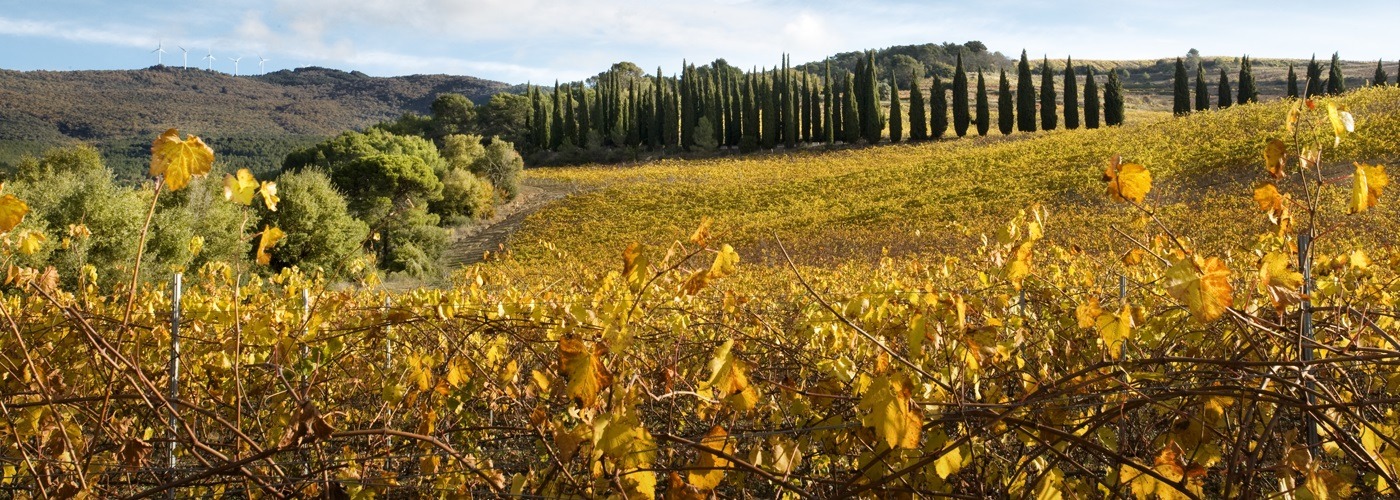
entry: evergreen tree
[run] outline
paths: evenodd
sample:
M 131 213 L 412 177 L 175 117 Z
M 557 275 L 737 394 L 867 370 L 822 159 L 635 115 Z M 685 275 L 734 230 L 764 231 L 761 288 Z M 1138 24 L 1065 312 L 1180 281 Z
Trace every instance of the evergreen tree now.
M 848 144 L 853 144 L 861 138 L 861 114 L 856 93 L 857 91 L 854 74 L 846 73 L 844 100 L 842 104 L 843 118 L 843 140 Z
M 835 140 L 840 140 L 844 142 L 846 137 L 845 132 L 845 120 L 847 117 L 844 107 L 844 93 L 838 92 L 833 87 L 832 94 L 832 99 L 831 114 L 834 119 L 831 124 L 832 138 L 828 143 L 833 145 Z
M 1258 93 L 1256 88 L 1255 81 L 1252 75 L 1251 62 L 1247 55 L 1242 58 L 1241 67 L 1239 73 L 1239 83 L 1237 103 L 1244 104 L 1257 101 L 1257 97 Z
M 1322 94 L 1323 90 L 1322 71 L 1320 64 L 1316 60 L 1315 53 L 1310 61 L 1306 72 L 1307 76 L 1306 97 L 1310 98 Z
M 930 133 L 930 137 L 934 139 L 940 139 L 947 131 L 949 123 L 948 116 L 948 103 L 946 95 L 946 91 L 938 75 L 934 73 L 930 94 L 931 98 L 930 115 L 931 120 Z
M 565 114 L 564 116 L 562 97 L 559 88 L 558 82 L 556 79 L 553 95 L 553 108 L 550 135 L 550 149 L 556 150 L 563 144 L 565 127 L 564 122 Z
M 1342 72 L 1338 53 L 1334 52 L 1329 66 L 1329 70 L 1326 87 L 1327 94 L 1334 95 L 1344 93 L 1346 90 L 1345 78 Z
M 998 128 L 1002 135 L 1010 135 L 1014 129 L 1014 104 L 1009 82 L 1006 76 L 1005 68 L 1001 68 L 999 77 L 998 98 L 999 119 Z
M 879 105 L 879 98 L 877 80 L 877 74 L 874 57 L 874 51 L 867 51 L 867 58 L 864 67 L 865 75 L 863 79 L 866 83 L 861 96 L 861 101 L 863 105 L 861 109 L 861 117 L 866 126 L 862 137 L 870 144 L 879 143 L 885 127 L 885 117 L 883 111 Z
M 1040 90 L 1040 101 L 1041 125 L 1043 130 L 1052 130 L 1057 127 L 1058 115 L 1056 109 L 1056 93 L 1053 78 L 1053 73 L 1048 62 L 1048 58 L 1044 58 L 1042 65 L 1042 74 Z
M 961 52 L 957 56 L 952 85 L 952 110 L 954 131 L 958 138 L 965 136 L 970 122 L 968 96 L 968 85 L 967 76 L 963 66 Z
M 694 129 L 695 121 L 694 112 L 695 108 L 693 87 L 694 83 L 691 66 L 687 62 L 683 61 L 681 76 L 679 81 L 680 89 L 680 144 L 683 150 L 690 151 L 694 143 Z
M 909 115 L 910 127 L 910 139 L 916 141 L 928 139 L 928 118 L 926 109 L 927 105 L 924 98 L 917 73 L 911 70 L 910 87 L 910 111 Z
M 1190 94 L 1187 73 L 1185 65 L 1182 59 L 1179 56 L 1176 60 L 1174 79 L 1173 111 L 1175 115 L 1180 116 L 1190 113 Z
M 746 76 L 742 94 L 743 108 L 743 120 L 742 133 L 739 144 L 740 151 L 749 152 L 757 150 L 759 141 L 759 116 L 753 72 Z
M 1378 61 L 1371 85 L 1379 86 L 1383 86 L 1387 85 L 1388 79 L 1388 75 L 1383 68 L 1381 59 Z
M 1104 120 L 1107 126 L 1113 126 L 1122 125 L 1124 118 L 1124 113 L 1123 92 L 1121 83 L 1117 75 L 1118 71 L 1117 68 L 1110 71 L 1104 93 Z
M 802 104 L 799 108 L 801 115 L 801 124 L 800 129 L 802 142 L 806 143 L 811 141 L 813 134 L 813 118 L 810 94 L 810 81 L 809 74 L 805 69 L 802 73 L 802 84 L 800 94 Z
M 797 111 L 797 103 L 798 95 L 794 78 L 788 60 L 788 56 L 784 55 L 783 79 L 784 83 L 784 142 L 787 149 L 794 149 L 799 139 L 799 123 Z
M 1289 64 L 1287 79 L 1287 97 L 1292 98 L 1299 98 L 1299 91 L 1297 78 L 1293 64 Z
M 1224 109 L 1232 105 L 1231 88 L 1226 71 L 1222 66 L 1219 70 L 1218 97 L 1218 102 L 1217 104 L 1219 109 Z
M 1205 74 L 1202 63 L 1198 62 L 1196 73 L 1195 96 L 1195 111 L 1206 111 L 1210 109 L 1210 103 L 1208 87 Z
M 1095 129 L 1099 128 L 1100 120 L 1100 111 L 1098 90 L 1092 67 L 1088 67 L 1086 74 L 1084 90 L 1084 101 L 1085 127 L 1088 129 Z
M 587 147 L 588 143 L 589 132 L 593 130 L 593 112 L 589 104 L 588 92 L 583 83 L 580 83 L 578 88 L 580 109 L 579 116 L 579 132 L 578 145 Z
M 1025 49 L 1023 51 L 1018 66 L 1018 80 L 1016 92 L 1017 100 L 1017 129 L 1022 132 L 1036 132 L 1036 95 L 1032 80 L 1032 76 Z
M 812 119 L 812 130 L 809 142 L 821 142 L 825 140 L 825 125 L 823 122 L 823 97 L 820 91 L 815 85 L 815 77 L 813 77 L 814 85 L 809 89 L 808 100 L 808 105 Z
M 765 81 L 764 90 L 764 100 L 762 124 L 763 129 L 761 135 L 762 139 L 761 144 L 764 149 L 773 150 L 780 140 L 781 128 L 780 118 L 781 104 L 778 94 L 777 68 L 774 68 Z
M 665 121 L 668 115 L 666 109 L 665 80 L 660 66 L 658 66 L 654 82 L 652 95 L 653 101 L 653 122 L 650 128 L 651 134 L 647 134 L 651 149 L 663 149 L 668 145 L 665 140 Z M 640 96 L 632 94 L 631 101 L 640 101 Z M 641 122 L 634 117 L 634 121 Z
M 1080 124 L 1077 81 L 1077 76 L 1073 68 L 1072 59 L 1067 58 L 1063 84 L 1064 88 L 1064 109 L 1065 125 L 1067 129 L 1077 129 Z
M 891 93 L 889 109 L 889 135 L 891 143 L 897 143 L 901 141 L 903 137 L 903 114 L 901 100 L 893 71 L 891 71 L 890 78 Z
M 826 72 L 822 77 L 822 91 L 825 92 L 826 105 L 822 107 L 822 133 L 826 135 L 826 144 L 836 144 L 836 133 L 837 127 L 840 127 L 839 116 L 836 112 L 836 87 L 832 80 L 832 60 L 826 59 Z
M 990 128 L 990 114 L 987 91 L 985 85 L 983 72 L 979 71 L 977 81 L 975 107 L 975 118 L 976 128 L 979 136 L 986 136 Z

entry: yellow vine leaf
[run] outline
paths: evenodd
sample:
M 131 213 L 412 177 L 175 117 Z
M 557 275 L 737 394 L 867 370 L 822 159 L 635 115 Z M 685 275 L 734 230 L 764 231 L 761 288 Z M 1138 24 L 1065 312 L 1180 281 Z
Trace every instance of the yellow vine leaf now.
M 709 451 L 699 450 L 696 458 L 687 474 L 688 482 L 703 491 L 710 491 L 715 489 L 721 482 L 730 463 L 729 460 Z M 734 444 L 728 440 L 728 433 L 718 425 L 714 425 L 699 442 L 701 446 L 721 451 L 731 456 L 734 452 Z
M 1136 266 L 1141 264 L 1146 256 L 1146 252 L 1141 248 L 1134 248 L 1126 252 L 1125 252 L 1121 259 L 1122 263 L 1127 266 Z
M 1223 261 L 1215 257 L 1204 259 L 1198 256 L 1192 256 L 1178 261 L 1167 272 L 1169 294 L 1178 300 L 1185 302 L 1193 317 L 1201 322 L 1209 322 L 1219 318 L 1232 303 L 1233 290 L 1229 280 L 1230 272 Z
M 1349 213 L 1359 213 L 1376 206 L 1383 189 L 1388 185 L 1388 176 L 1383 165 L 1370 165 L 1355 163 L 1355 169 L 1353 179 L 1353 184 L 1349 206 Z
M 259 189 L 259 193 L 262 197 L 265 204 L 269 210 L 274 212 L 277 211 L 277 205 L 280 201 L 280 199 L 277 195 L 277 187 L 276 182 L 262 181 Z
M 612 383 L 612 376 L 602 361 L 601 356 L 606 353 L 606 348 L 597 343 L 591 350 L 582 340 L 569 338 L 559 341 L 559 371 L 567 378 L 566 395 L 576 401 L 582 407 L 593 407 L 597 402 L 597 394 Z
M 1279 178 L 1283 177 L 1283 172 L 1286 162 L 1286 144 L 1282 141 L 1277 139 L 1273 139 L 1269 141 L 1264 149 L 1263 155 L 1266 169 L 1271 176 L 1275 178 Z
M 656 473 L 650 470 L 639 469 L 623 473 L 621 477 L 621 482 L 624 487 L 625 498 L 647 499 L 650 500 L 656 497 L 655 491 L 656 483 Z
M 249 169 L 240 169 L 234 174 L 225 174 L 224 185 L 224 195 L 225 199 L 241 205 L 250 206 L 253 198 L 258 186 L 258 181 L 254 178 Z
M 704 394 L 714 391 L 714 397 L 722 400 L 736 410 L 743 411 L 751 409 L 756 405 L 758 398 L 757 391 L 750 383 L 745 372 L 744 361 L 734 358 L 732 351 L 735 342 L 731 339 L 724 342 L 716 351 L 708 366 L 711 373 L 709 379 L 701 384 L 697 392 Z
M 730 244 L 724 244 L 716 254 L 715 258 L 709 270 L 694 272 L 682 285 L 682 290 L 688 295 L 693 295 L 706 286 L 713 280 L 723 278 L 736 272 L 739 257 Z
M 1007 265 L 1006 270 L 1006 277 L 1013 285 L 1017 291 L 1021 289 L 1024 279 L 1030 275 L 1032 262 L 1032 241 L 1025 241 L 1016 248 L 1013 258 Z
M 935 461 L 935 473 L 942 479 L 946 479 L 950 476 L 958 472 L 972 460 L 971 448 L 966 442 L 962 445 L 950 450 Z
M 166 186 L 172 191 L 184 188 L 193 178 L 208 174 L 212 168 L 215 152 L 198 137 L 191 135 L 181 142 L 178 130 L 172 128 L 161 134 L 152 144 L 152 158 L 149 173 L 153 176 L 164 176 Z
M 639 291 L 646 282 L 647 278 L 647 270 L 648 260 L 644 252 L 644 246 L 637 242 L 633 242 L 627 246 L 622 255 L 624 267 L 621 276 L 628 283 L 630 288 L 635 292 Z
M 1131 333 L 1134 323 L 1130 307 L 1125 304 L 1119 313 L 1101 312 L 1094 321 L 1094 325 L 1098 331 L 1105 346 L 1113 359 L 1118 359 L 1121 355 L 1121 345 L 1131 337 Z
M 1343 108 L 1340 108 L 1332 103 L 1327 104 L 1328 112 L 1328 116 L 1333 128 L 1335 138 L 1334 145 L 1339 144 L 1342 138 L 1348 134 L 1354 132 L 1354 117 L 1347 111 Z
M 1266 213 L 1269 221 L 1277 225 L 1280 232 L 1286 231 L 1292 220 L 1291 213 L 1288 207 L 1289 195 L 1281 194 L 1273 184 L 1264 184 L 1254 190 L 1253 199 L 1262 211 Z
M 698 488 L 685 482 L 677 472 L 672 471 L 668 473 L 667 486 L 665 497 L 668 500 L 707 500 L 710 496 L 708 492 L 702 491 Z
M 279 228 L 266 226 L 260 237 L 256 256 L 257 262 L 262 265 L 270 265 L 271 256 L 267 251 L 287 235 Z
M 1290 255 L 1275 252 L 1267 254 L 1263 259 L 1259 273 L 1259 291 L 1268 295 L 1276 308 L 1281 308 L 1297 302 L 1301 297 L 1299 290 L 1303 283 L 1303 277 L 1301 273 L 1289 269 Z
M 19 252 L 26 255 L 30 255 L 35 253 L 42 249 L 43 244 L 47 241 L 47 237 L 41 232 L 36 230 L 25 230 L 17 234 L 18 243 L 17 246 Z
M 1077 306 L 1075 312 L 1077 323 L 1080 328 L 1094 328 L 1098 317 L 1102 312 L 1099 299 L 1094 297 L 1088 301 Z
M 0 197 L 0 233 L 8 233 L 21 223 L 29 210 L 28 204 L 11 194 L 6 194 Z M 0 184 L 0 189 L 3 189 L 3 184 Z
M 1120 156 L 1114 156 L 1104 173 L 1103 179 L 1107 184 L 1107 194 L 1114 200 L 1120 202 L 1131 201 L 1135 203 L 1142 203 L 1146 195 L 1150 191 L 1152 179 L 1150 173 L 1142 164 L 1120 164 Z
M 917 409 L 911 407 L 911 385 L 907 378 L 898 372 L 889 372 L 876 378 L 859 403 L 859 408 L 863 410 L 862 425 L 873 429 L 876 435 L 891 448 L 913 449 L 918 447 L 922 423 L 922 418 Z
M 701 222 L 697 228 L 692 234 L 689 239 L 690 242 L 701 247 L 706 247 L 710 236 L 710 228 L 713 221 L 710 217 L 707 216 L 702 218 Z

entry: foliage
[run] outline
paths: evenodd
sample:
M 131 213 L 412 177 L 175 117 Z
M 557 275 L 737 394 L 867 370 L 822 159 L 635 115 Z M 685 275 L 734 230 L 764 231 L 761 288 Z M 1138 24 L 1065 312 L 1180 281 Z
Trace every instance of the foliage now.
M 368 225 L 350 215 L 344 197 L 338 192 L 324 173 L 314 169 L 297 172 L 286 172 L 276 178 L 280 200 L 277 212 L 266 212 L 257 226 L 278 227 L 287 234 L 272 256 L 271 265 L 275 271 L 294 266 L 312 274 L 320 274 L 331 280 L 352 276 L 351 269 L 362 253 L 362 244 L 369 236 Z
M 1041 67 L 1041 82 L 1039 90 L 1040 99 L 1041 129 L 1046 131 L 1053 130 L 1058 126 L 1058 112 L 1056 108 L 1056 93 L 1054 82 L 1054 73 L 1048 59 L 1044 57 Z
M 1104 121 L 1107 126 L 1111 126 L 1122 125 L 1124 118 L 1124 107 L 1123 90 L 1121 82 L 1118 76 L 1118 72 L 1116 69 L 1109 72 L 1107 81 L 1104 91 Z

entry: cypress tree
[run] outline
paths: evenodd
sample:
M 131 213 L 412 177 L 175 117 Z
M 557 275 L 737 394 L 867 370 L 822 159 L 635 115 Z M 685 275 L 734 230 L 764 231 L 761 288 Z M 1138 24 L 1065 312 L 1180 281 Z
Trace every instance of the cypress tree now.
M 1299 91 L 1297 79 L 1293 64 L 1289 64 L 1287 79 L 1287 97 L 1292 98 L 1299 98 Z
M 1210 104 L 1208 86 L 1202 63 L 1198 62 L 1196 73 L 1195 96 L 1195 111 L 1206 111 L 1210 109 Z
M 827 144 L 834 144 L 835 140 L 845 141 L 845 125 L 846 113 L 844 109 L 844 93 L 840 93 L 833 89 L 832 96 L 831 116 L 834 118 L 830 125 L 832 139 Z
M 965 136 L 970 122 L 968 96 L 968 85 L 967 76 L 962 63 L 961 52 L 957 56 L 952 85 L 952 110 L 954 131 L 958 138 Z
M 1100 111 L 1098 90 L 1092 66 L 1087 71 L 1084 89 L 1084 101 L 1085 127 L 1088 129 L 1095 129 L 1099 128 L 1100 120 Z
M 1190 113 L 1190 94 L 1185 65 L 1182 59 L 1179 56 L 1176 60 L 1174 78 L 1173 113 L 1178 116 L 1184 115 Z
M 916 141 L 928 139 L 928 118 L 926 108 L 926 103 L 921 89 L 918 75 L 911 70 L 910 87 L 910 111 L 909 115 L 910 127 L 910 139 Z
M 763 117 L 762 122 L 763 130 L 761 134 L 762 138 L 761 144 L 764 149 L 774 149 L 780 140 L 781 130 L 780 116 L 781 104 L 778 93 L 777 68 L 773 68 L 765 82 L 763 95 L 764 95 Z
M 1329 67 L 1329 71 L 1326 88 L 1329 95 L 1335 95 L 1343 93 L 1346 91 L 1345 77 L 1342 73 L 1338 53 L 1334 52 Z
M 879 102 L 877 79 L 877 74 L 874 57 L 874 51 L 867 51 L 867 61 L 864 68 L 866 75 L 864 79 L 867 83 L 863 97 L 864 107 L 862 111 L 862 115 L 868 128 L 864 132 L 864 139 L 871 144 L 875 144 L 879 142 L 883 134 L 885 126 L 885 116 Z M 864 114 L 866 109 L 870 112 L 868 119 Z
M 864 137 L 869 128 L 868 120 L 872 117 L 865 98 L 867 86 L 865 80 L 865 57 L 857 57 L 855 70 L 847 90 L 855 101 L 854 111 L 859 123 L 855 125 L 857 137 Z M 851 122 L 845 125 L 852 126 Z
M 1017 100 L 1017 129 L 1022 132 L 1036 132 L 1036 96 L 1030 68 L 1024 48 L 1018 67 L 1018 80 L 1016 92 Z
M 593 112 L 589 105 L 587 88 L 580 82 L 578 87 L 580 108 L 579 119 L 579 135 L 578 142 L 580 146 L 587 146 L 589 133 L 592 129 L 593 125 Z
M 947 131 L 949 123 L 948 118 L 948 103 L 945 90 L 941 80 L 936 73 L 933 78 L 931 90 L 930 94 L 931 98 L 930 115 L 931 120 L 930 133 L 930 137 L 934 139 L 940 139 Z
M 799 95 L 797 89 L 787 56 L 785 54 L 783 71 L 784 89 L 784 117 L 785 121 L 784 132 L 785 148 L 794 149 L 800 137 L 797 103 Z
M 842 104 L 843 118 L 843 140 L 848 144 L 853 144 L 861 138 L 861 116 L 856 91 L 857 93 L 854 74 L 846 73 L 844 100 Z
M 1014 129 L 1014 104 L 1009 82 L 1006 76 L 1005 68 L 1001 68 L 1000 71 L 998 93 L 998 99 L 999 119 L 998 128 L 1002 135 L 1010 135 Z
M 562 145 L 564 137 L 564 117 L 562 97 L 559 91 L 558 81 L 556 79 L 553 95 L 553 108 L 550 135 L 550 149 L 557 149 Z
M 891 71 L 890 78 L 891 91 L 889 119 L 889 134 L 891 143 L 897 143 L 901 141 L 903 137 L 903 114 L 901 100 L 893 70 Z
M 983 72 L 979 70 L 976 89 L 975 112 L 975 118 L 976 128 L 979 136 L 986 136 L 990 128 L 990 114 L 987 91 L 985 85 Z
M 1231 88 L 1226 71 L 1222 66 L 1219 70 L 1218 97 L 1218 109 L 1224 109 L 1232 105 Z
M 1306 73 L 1307 77 L 1306 93 L 1306 97 L 1310 98 L 1322 94 L 1323 89 L 1322 72 L 1321 66 L 1317 62 L 1314 54 L 1308 65 Z
M 1255 81 L 1252 75 L 1251 62 L 1247 55 L 1243 57 L 1239 74 L 1239 85 L 1237 103 L 1242 104 L 1252 102 L 1256 102 L 1258 93 L 1256 88 Z
M 1077 82 L 1077 76 L 1074 70 L 1071 58 L 1067 58 L 1063 84 L 1064 100 L 1064 109 L 1065 125 L 1067 129 L 1077 129 L 1080 124 Z
M 1121 83 L 1117 75 L 1117 67 L 1109 73 L 1104 95 L 1104 116 L 1106 125 L 1111 126 L 1122 125 L 1124 118 L 1123 93 Z
M 801 114 L 801 122 L 800 129 L 802 142 L 806 143 L 811 141 L 813 130 L 812 112 L 810 94 L 810 84 L 809 73 L 804 70 L 802 73 L 802 83 L 800 93 L 802 105 L 798 107 Z
M 642 143 L 643 123 L 641 116 L 643 113 L 641 99 L 632 99 L 626 108 L 628 117 L 626 120 L 628 124 L 624 141 L 627 146 L 633 148 L 640 147 Z M 634 78 L 629 85 L 631 95 L 639 96 L 641 92 L 638 81 Z
M 1378 61 L 1371 85 L 1379 86 L 1383 86 L 1387 85 L 1388 79 L 1388 75 L 1383 68 L 1381 59 Z
M 825 141 L 829 144 L 834 144 L 840 124 L 839 115 L 836 111 L 838 102 L 834 92 L 835 87 L 831 77 L 830 59 L 825 60 L 825 68 L 823 86 L 824 98 L 825 100 L 823 110 L 823 130 Z
M 662 68 L 658 66 L 654 82 L 652 95 L 653 121 L 649 128 L 651 132 L 648 136 L 649 145 L 653 149 L 660 149 L 666 147 L 665 136 L 665 127 L 664 122 L 667 115 L 665 111 L 666 105 L 664 79 Z M 641 96 L 633 94 L 631 99 L 639 102 Z
M 759 118 L 757 109 L 756 94 L 753 73 L 746 75 L 742 96 L 743 106 L 743 120 L 742 133 L 739 144 L 740 152 L 750 152 L 757 149 L 759 140 L 758 134 L 759 128 Z
M 825 140 L 825 124 L 823 124 L 823 112 L 822 110 L 823 98 L 819 90 L 815 85 L 809 89 L 808 100 L 810 113 L 812 117 L 812 135 L 809 142 L 821 142 Z M 813 80 L 815 83 L 815 76 Z
M 1042 74 L 1040 90 L 1040 108 L 1042 129 L 1048 131 L 1057 128 L 1058 115 L 1056 109 L 1056 92 L 1054 87 L 1053 74 L 1048 63 L 1048 58 L 1044 58 L 1042 65 Z
M 680 79 L 680 110 L 679 114 L 680 124 L 680 145 L 684 151 L 690 151 L 694 143 L 694 105 L 692 87 L 694 80 L 691 75 L 691 69 L 689 64 L 683 61 Z

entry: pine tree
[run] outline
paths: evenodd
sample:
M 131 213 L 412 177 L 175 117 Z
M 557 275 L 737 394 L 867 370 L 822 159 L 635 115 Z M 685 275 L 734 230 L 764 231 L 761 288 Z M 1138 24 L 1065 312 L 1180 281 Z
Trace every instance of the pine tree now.
M 1297 78 L 1293 64 L 1289 64 L 1287 79 L 1287 97 L 1292 98 L 1299 98 L 1299 91 Z
M 1071 58 L 1067 58 L 1063 84 L 1064 100 L 1064 111 L 1065 125 L 1067 129 L 1077 129 L 1080 124 L 1077 80 L 1077 76 L 1074 69 Z
M 1202 63 L 1198 62 L 1196 73 L 1195 94 L 1195 111 L 1206 111 L 1210 109 L 1210 103 L 1208 85 Z
M 921 89 L 918 75 L 911 70 L 910 85 L 910 111 L 909 115 L 910 127 L 910 139 L 915 141 L 926 140 L 928 137 L 928 118 L 926 108 L 926 103 Z
M 984 80 L 983 72 L 979 71 L 977 80 L 975 110 L 975 118 L 976 128 L 979 136 L 986 136 L 990 128 L 990 112 L 988 100 L 988 96 Z
M 1085 127 L 1088 129 L 1095 129 L 1099 128 L 1100 122 L 1100 111 L 1098 90 L 1092 66 L 1087 69 L 1084 90 L 1085 103 L 1084 101 Z
M 1001 68 L 999 77 L 998 98 L 999 119 L 998 128 L 1002 135 L 1010 135 L 1014 129 L 1014 104 L 1009 82 L 1006 76 L 1005 68 Z
M 1239 73 L 1239 85 L 1237 103 L 1244 104 L 1257 101 L 1257 97 L 1258 93 L 1256 88 L 1255 81 L 1252 75 L 1251 62 L 1247 55 L 1242 58 L 1241 67 Z
M 1017 129 L 1022 132 L 1036 132 L 1036 95 L 1032 80 L 1032 76 L 1025 49 L 1023 51 L 1018 67 L 1018 80 L 1016 92 L 1017 100 Z
M 1118 71 L 1116 67 L 1109 74 L 1104 93 L 1104 112 L 1105 124 L 1108 126 L 1113 126 L 1122 125 L 1124 118 L 1124 113 L 1123 92 L 1121 83 L 1117 75 Z
M 1338 53 L 1334 52 L 1329 66 L 1329 70 L 1326 87 L 1327 94 L 1334 95 L 1344 93 L 1346 90 L 1345 78 L 1342 72 Z
M 1174 79 L 1173 111 L 1175 115 L 1180 116 L 1190 113 L 1190 95 L 1185 64 L 1179 56 L 1176 60 Z
M 1053 73 L 1046 57 L 1042 64 L 1042 74 L 1040 90 L 1040 101 L 1041 125 L 1043 130 L 1052 130 L 1057 127 L 1058 115 L 1056 109 L 1056 93 L 1054 85 Z
M 968 95 L 969 88 L 966 73 L 963 66 L 961 52 L 957 56 L 952 85 L 952 110 L 954 130 L 957 137 L 965 137 L 970 121 Z
M 846 73 L 844 100 L 842 104 L 844 143 L 853 144 L 861 138 L 861 115 L 856 94 L 857 93 L 854 74 Z
M 897 143 L 901 141 L 903 137 L 903 114 L 901 100 L 893 71 L 891 71 L 890 78 L 891 93 L 889 109 L 889 135 L 891 143 Z
M 1388 76 L 1383 68 L 1381 59 L 1378 61 L 1371 85 L 1378 86 L 1386 86 L 1388 81 Z
M 1224 109 L 1232 105 L 1231 88 L 1226 71 L 1222 66 L 1219 70 L 1218 97 L 1218 109 Z
M 1322 71 L 1320 64 L 1316 60 L 1315 53 L 1310 61 L 1306 72 L 1307 76 L 1306 97 L 1310 98 L 1322 94 L 1323 90 Z
M 825 60 L 825 69 L 823 87 L 825 103 L 823 110 L 823 119 L 824 125 L 823 130 L 826 142 L 829 144 L 834 144 L 840 124 L 839 120 L 840 116 L 835 112 L 838 102 L 835 97 L 834 86 L 831 76 L 830 59 Z
M 930 115 L 931 120 L 930 135 L 931 139 L 940 139 L 947 131 L 949 123 L 948 118 L 948 103 L 946 95 L 946 91 L 939 76 L 936 73 L 933 78 L 930 94 L 931 98 Z

